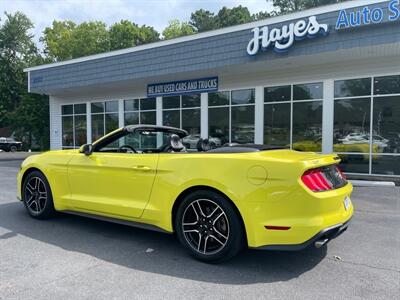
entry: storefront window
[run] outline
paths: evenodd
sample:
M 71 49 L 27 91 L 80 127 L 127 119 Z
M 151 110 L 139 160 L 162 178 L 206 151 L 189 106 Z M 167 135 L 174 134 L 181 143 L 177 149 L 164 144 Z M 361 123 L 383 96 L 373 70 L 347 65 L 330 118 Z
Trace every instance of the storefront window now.
M 163 125 L 175 127 L 184 129 L 188 131 L 189 135 L 184 142 L 187 148 L 192 149 L 197 149 L 197 145 L 196 141 L 200 139 L 200 94 L 187 94 L 189 95 L 163 97 Z
M 254 104 L 249 106 L 231 106 L 231 142 L 234 143 L 244 144 L 247 143 L 254 143 Z
M 230 129 L 229 120 L 229 113 L 230 107 L 213 107 L 208 109 L 209 129 L 209 137 L 214 140 L 216 145 L 223 145 L 229 142 L 229 127 Z
M 398 176 L 400 175 L 400 155 L 378 155 L 376 154 L 372 156 L 372 173 L 375 174 L 393 176 L 393 175 Z
M 74 142 L 73 123 L 73 116 L 62 116 L 62 146 L 65 148 L 73 148 L 74 146 Z
M 361 78 L 363 79 L 359 79 L 343 80 L 335 81 L 334 90 L 334 94 L 335 98 L 355 97 L 360 96 L 367 96 L 371 94 L 371 78 Z
M 108 133 L 118 128 L 119 127 L 118 106 L 118 101 L 108 101 L 104 102 L 95 102 L 91 103 L 91 112 L 92 134 L 92 140 L 93 142 Z
M 232 143 L 254 143 L 254 115 L 255 89 L 244 89 L 242 90 L 236 90 L 229 92 L 228 91 L 212 93 L 208 93 L 208 107 L 209 137 L 216 146 L 231 142 Z
M 400 94 L 400 75 L 396 75 L 396 76 L 375 77 L 374 82 L 374 95 L 396 94 Z
M 301 84 L 295 85 L 293 87 L 293 100 L 309 100 L 313 99 L 315 100 L 322 99 L 323 97 L 323 86 L 322 82 L 318 82 L 320 83 Z
M 373 143 L 374 147 L 377 147 L 381 150 L 378 152 L 389 153 L 400 153 L 400 96 L 387 96 L 383 97 L 374 97 L 373 116 Z
M 264 102 L 276 102 L 287 101 L 291 101 L 291 87 L 290 85 L 287 85 L 283 86 L 269 87 L 264 89 Z
M 379 155 L 372 153 L 372 159 L 371 170 L 373 174 L 394 175 L 400 175 L 400 96 L 397 95 L 400 93 L 400 76 L 386 76 L 382 77 L 374 77 L 374 84 L 373 113 L 373 125 L 372 148 L 379 150 L 377 151 L 383 155 Z
M 255 102 L 255 90 L 253 89 L 245 89 L 241 90 L 236 90 L 231 92 L 231 104 L 234 105 L 240 105 L 251 104 Z
M 322 82 L 313 83 L 268 87 L 264 88 L 264 144 L 275 146 L 291 147 L 296 150 L 301 151 L 307 151 L 322 152 L 322 109 L 323 87 Z M 291 133 L 291 127 L 293 128 Z
M 87 137 L 87 131 L 86 108 L 86 104 L 72 104 L 70 105 L 64 105 L 61 107 L 62 113 L 62 145 L 64 149 L 72 148 L 76 148 L 86 143 Z
M 134 99 L 124 100 L 124 122 L 125 126 L 130 125 L 145 124 L 156 125 L 156 98 L 142 98 L 140 99 Z
M 214 106 L 226 106 L 230 104 L 230 93 L 226 91 L 227 92 L 221 92 L 209 93 L 208 96 L 208 105 L 209 107 Z
M 165 110 L 167 111 L 163 111 L 163 124 L 166 126 L 168 126 L 180 128 L 180 110 Z
M 264 144 L 268 145 L 279 146 L 290 146 L 290 119 L 291 121 L 290 112 L 291 107 L 289 102 L 284 104 L 266 105 L 264 107 Z
M 335 82 L 334 122 L 333 145 L 333 151 L 338 153 L 342 160 L 341 165 L 346 172 L 359 173 L 369 173 L 370 153 L 371 149 L 370 140 L 371 92 L 371 78 L 365 78 L 361 79 L 341 80 Z M 373 147 L 372 151 L 376 153 L 380 151 L 377 148 Z
M 292 144 L 293 149 L 300 151 L 305 151 L 322 152 L 322 101 L 312 101 L 310 102 L 298 102 L 293 104 L 293 146 Z

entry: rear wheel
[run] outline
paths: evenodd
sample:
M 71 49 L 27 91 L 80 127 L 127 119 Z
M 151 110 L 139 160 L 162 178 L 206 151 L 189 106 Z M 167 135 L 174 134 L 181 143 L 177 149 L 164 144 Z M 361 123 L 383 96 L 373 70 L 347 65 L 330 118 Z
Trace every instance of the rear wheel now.
M 46 178 L 41 172 L 37 171 L 33 171 L 27 175 L 23 183 L 22 194 L 24 204 L 29 214 L 33 217 L 39 219 L 46 219 L 52 216 L 55 212 L 54 208 L 52 195 L 51 191 L 50 186 Z
M 193 192 L 184 198 L 178 209 L 175 220 L 175 229 L 179 240 L 190 253 L 198 259 L 207 262 L 220 262 L 231 258 L 239 253 L 243 248 L 245 240 L 244 235 L 244 231 L 239 217 L 234 207 L 226 198 L 215 192 L 206 190 Z
M 15 146 L 11 146 L 10 149 L 11 152 L 16 152 L 17 151 L 17 147 Z

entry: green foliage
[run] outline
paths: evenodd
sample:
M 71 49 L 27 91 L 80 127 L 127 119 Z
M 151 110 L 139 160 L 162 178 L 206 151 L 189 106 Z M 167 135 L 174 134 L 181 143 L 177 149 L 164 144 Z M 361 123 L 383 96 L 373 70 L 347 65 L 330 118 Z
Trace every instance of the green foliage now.
M 195 28 L 197 32 L 202 32 L 212 30 L 217 28 L 217 19 L 213 13 L 207 10 L 201 9 L 198 10 L 191 14 L 191 17 L 189 23 L 191 25 Z
M 189 23 L 185 22 L 181 22 L 178 20 L 173 20 L 169 21 L 169 25 L 166 27 L 162 33 L 165 39 L 170 39 L 182 36 L 190 35 L 195 33 L 194 29 Z
M 279 14 L 283 14 L 306 9 L 315 7 L 323 5 L 332 4 L 347 1 L 345 0 L 267 0 L 271 2 L 272 2 L 274 7 L 277 9 Z
M 239 6 L 231 8 L 224 7 L 218 12 L 217 17 L 217 23 L 219 28 L 235 25 L 246 23 L 253 21 L 253 19 L 249 11 L 246 7 L 239 5 Z
M 159 33 L 152 27 L 144 25 L 140 27 L 136 24 L 127 20 L 121 20 L 120 22 L 112 25 L 109 30 L 110 50 L 124 49 L 125 48 L 132 47 L 146 43 L 154 42 L 159 40 Z
M 72 32 L 76 29 L 76 24 L 71 21 L 58 21 L 54 20 L 51 27 L 46 27 L 40 40 L 44 44 L 46 53 L 52 60 L 65 60 L 70 58 L 73 56 L 71 55 L 73 44 L 72 39 Z
M 42 64 L 45 60 L 41 58 L 35 45 L 32 40 L 33 36 L 29 32 L 33 26 L 29 19 L 22 13 L 18 12 L 13 15 L 5 13 L 5 20 L 0 26 L 0 127 L 11 127 L 24 142 L 29 149 L 32 145 L 32 138 L 35 137 L 41 149 L 48 149 L 49 129 L 48 100 L 47 96 L 29 94 L 27 91 L 27 78 L 22 69 L 31 64 Z
M 71 21 L 54 21 L 51 27 L 47 27 L 44 31 L 44 36 L 40 39 L 45 45 L 45 51 L 53 60 L 65 60 L 74 58 L 108 51 L 110 48 L 108 31 L 105 23 L 97 21 L 85 22 L 78 25 Z

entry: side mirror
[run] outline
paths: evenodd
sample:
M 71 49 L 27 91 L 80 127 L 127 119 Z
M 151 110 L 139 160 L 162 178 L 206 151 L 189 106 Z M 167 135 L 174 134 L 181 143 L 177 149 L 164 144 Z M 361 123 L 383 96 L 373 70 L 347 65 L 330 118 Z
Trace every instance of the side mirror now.
M 93 147 L 92 144 L 86 144 L 82 145 L 79 149 L 79 153 L 82 153 L 86 155 L 87 156 L 91 155 L 93 151 Z

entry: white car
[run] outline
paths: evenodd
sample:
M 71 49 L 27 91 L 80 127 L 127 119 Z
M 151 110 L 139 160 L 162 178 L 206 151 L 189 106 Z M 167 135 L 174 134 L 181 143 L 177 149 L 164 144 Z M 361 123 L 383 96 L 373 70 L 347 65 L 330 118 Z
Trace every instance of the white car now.
M 194 134 L 190 135 L 186 136 L 188 137 L 183 138 L 182 142 L 186 148 L 191 149 L 196 149 L 198 148 L 198 144 L 201 138 L 200 134 Z M 222 146 L 221 140 L 219 138 L 213 137 L 209 137 L 208 139 L 211 149 L 213 149 Z

